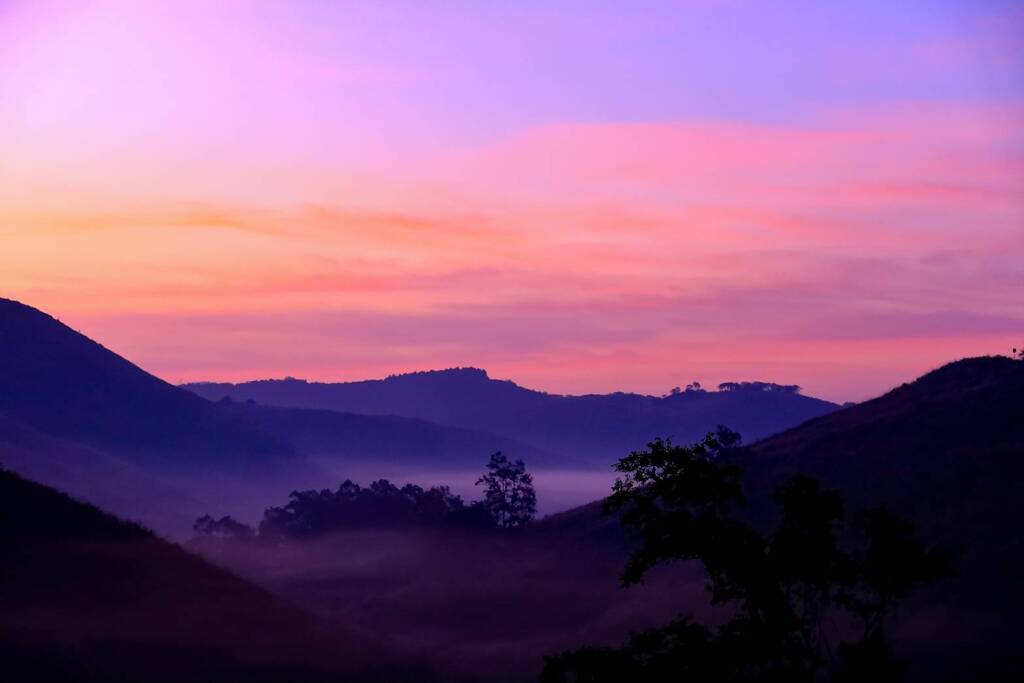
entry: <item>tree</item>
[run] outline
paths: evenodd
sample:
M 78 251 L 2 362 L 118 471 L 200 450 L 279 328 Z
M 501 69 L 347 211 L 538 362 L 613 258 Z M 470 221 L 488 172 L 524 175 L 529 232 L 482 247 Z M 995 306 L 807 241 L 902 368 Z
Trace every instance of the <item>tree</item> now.
M 1019 349 L 1015 348 L 1012 349 L 1013 355 L 1018 359 L 1024 361 L 1024 347 Z
M 503 529 L 523 527 L 533 520 L 536 510 L 536 498 L 532 475 L 526 472 L 525 463 L 521 460 L 511 461 L 499 451 L 492 455 L 487 466 L 489 471 L 479 478 L 475 484 L 485 484 L 484 502 L 496 526 Z
M 718 424 L 714 436 L 720 450 L 726 450 L 739 447 L 742 443 L 742 437 L 740 433 L 731 429 L 725 425 Z
M 255 538 L 255 532 L 253 528 L 228 516 L 217 519 L 207 514 L 198 518 L 192 528 L 201 535 L 239 540 L 249 540 Z
M 631 555 L 621 577 L 624 587 L 639 583 L 653 566 L 683 560 L 698 560 L 706 571 L 711 604 L 732 607 L 731 618 L 716 626 L 697 623 L 684 615 L 666 626 L 636 634 L 621 648 L 586 648 L 545 658 L 543 682 L 559 683 L 572 680 L 589 682 L 698 680 L 787 682 L 897 680 L 900 670 L 884 636 L 885 622 L 913 590 L 948 573 L 946 556 L 925 547 L 915 538 L 912 526 L 879 508 L 864 511 L 847 523 L 842 496 L 806 476 L 794 476 L 774 492 L 781 513 L 778 525 L 767 536 L 735 514 L 744 503 L 740 467 L 719 456 L 724 448 L 712 433 L 702 441 L 686 448 L 660 439 L 620 460 L 615 468 L 621 473 L 604 508 L 621 514 L 622 521 L 636 532 L 640 545 Z M 833 627 L 834 623 L 856 626 Z

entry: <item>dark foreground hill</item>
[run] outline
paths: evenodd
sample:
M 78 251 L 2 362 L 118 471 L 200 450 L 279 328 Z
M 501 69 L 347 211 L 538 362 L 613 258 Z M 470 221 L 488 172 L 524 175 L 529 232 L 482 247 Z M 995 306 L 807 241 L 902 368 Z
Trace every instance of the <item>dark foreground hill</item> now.
M 319 383 L 293 379 L 256 381 L 238 384 L 196 383 L 185 387 L 213 401 L 229 396 L 238 401 L 253 400 L 262 404 L 383 415 L 398 415 L 488 432 L 525 441 L 547 451 L 605 466 L 625 452 L 642 446 L 655 435 L 672 436 L 680 441 L 695 439 L 722 422 L 752 438 L 766 436 L 836 409 L 835 404 L 798 394 L 793 388 L 762 383 L 735 385 L 724 391 L 689 391 L 663 397 L 623 393 L 577 396 L 554 395 L 523 388 L 512 382 L 490 379 L 485 371 L 473 367 L 393 376 L 386 379 L 344 383 Z
M 392 657 L 386 665 L 367 644 L 346 631 L 286 605 L 266 592 L 133 524 L 125 522 L 49 488 L 25 480 L 6 470 L 0 473 L 0 681 L 53 681 L 342 680 L 407 680 Z
M 749 471 L 775 480 L 797 470 L 817 476 L 862 501 L 881 501 L 921 515 L 936 513 L 939 501 L 976 506 L 1007 502 L 1024 490 L 1024 480 L 1014 475 L 1024 472 L 1024 363 L 1004 357 L 980 357 L 950 363 L 880 397 L 819 418 L 756 443 L 749 450 Z
M 914 519 L 928 533 L 954 544 L 965 554 L 964 563 L 1004 570 L 1003 561 L 1024 559 L 1024 508 L 1019 504 L 1024 496 L 1024 362 L 1002 357 L 970 358 L 951 363 L 878 398 L 828 415 L 754 444 L 742 455 L 752 491 L 763 491 L 797 471 L 815 476 L 861 505 L 883 504 Z M 985 561 L 970 562 L 975 552 L 990 554 Z M 996 552 L 1002 560 L 994 563 Z
M 926 538 L 953 551 L 958 577 L 939 586 L 918 608 L 917 636 L 934 642 L 928 657 L 944 672 L 984 680 L 1006 670 L 1024 674 L 1024 662 L 1020 658 L 1020 624 L 1024 608 L 1024 589 L 1018 580 L 1024 573 L 1024 403 L 1024 362 L 1002 357 L 969 358 L 946 365 L 879 398 L 830 414 L 753 445 L 742 457 L 755 509 L 765 509 L 766 492 L 794 472 L 807 473 L 844 493 L 850 504 L 862 506 L 882 504 L 913 520 Z M 928 642 L 919 642 L 923 657 L 929 650 Z
M 795 473 L 812 475 L 843 494 L 849 512 L 880 504 L 912 520 L 923 539 L 952 552 L 956 576 L 941 582 L 904 608 L 892 634 L 901 657 L 908 661 L 917 680 L 986 681 L 1024 679 L 1024 662 L 1020 655 L 1020 624 L 1024 608 L 1024 591 L 1018 578 L 1024 574 L 1024 403 L 1024 362 L 1002 357 L 970 358 L 949 364 L 873 400 L 833 412 L 739 450 L 732 457 L 744 468 L 748 515 L 768 525 L 777 508 L 772 504 L 773 489 Z M 615 519 L 602 516 L 597 502 L 547 519 L 541 527 L 551 534 L 620 538 L 622 532 Z

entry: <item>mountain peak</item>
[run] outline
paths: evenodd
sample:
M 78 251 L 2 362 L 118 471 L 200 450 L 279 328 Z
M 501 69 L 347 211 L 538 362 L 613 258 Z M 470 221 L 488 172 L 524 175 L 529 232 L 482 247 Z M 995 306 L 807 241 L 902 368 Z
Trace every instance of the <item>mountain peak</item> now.
M 391 381 L 411 379 L 450 379 L 491 380 L 486 370 L 473 367 L 453 367 L 442 369 L 418 371 L 388 375 L 384 381 Z
M 40 310 L 10 299 L 0 299 L 0 410 L 38 430 L 57 437 L 79 439 L 88 444 L 139 453 L 187 458 L 194 456 L 241 456 L 290 453 L 287 447 L 250 428 L 220 416 L 211 404 L 150 374 L 120 356 Z
M 932 390 L 941 387 L 952 389 L 960 389 L 1001 379 L 1008 372 L 1024 372 L 1024 362 L 1004 356 L 982 356 L 961 359 L 946 364 L 925 374 L 912 384 L 927 387 Z

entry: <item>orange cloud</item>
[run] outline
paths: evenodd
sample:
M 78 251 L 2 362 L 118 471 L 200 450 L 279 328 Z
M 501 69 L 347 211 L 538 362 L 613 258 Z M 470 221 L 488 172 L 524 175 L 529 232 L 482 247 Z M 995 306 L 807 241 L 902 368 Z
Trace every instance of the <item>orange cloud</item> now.
M 408 169 L 325 192 L 329 179 L 346 178 L 350 169 L 329 168 L 316 188 L 305 188 L 308 168 L 263 203 L 257 191 L 220 201 L 179 199 L 188 183 L 147 196 L 17 194 L 8 187 L 0 221 L 3 293 L 82 322 L 104 342 L 172 379 L 298 374 L 350 377 L 445 365 L 482 364 L 551 389 L 659 388 L 678 372 L 727 380 L 725 369 L 765 369 L 758 376 L 837 392 L 842 377 L 889 383 L 938 360 L 937 353 L 1001 351 L 1024 318 L 1018 287 L 1024 272 L 1024 157 L 1019 154 L 1024 126 L 1010 110 L 915 108 L 900 112 L 863 112 L 822 118 L 812 127 L 687 122 L 656 124 L 564 124 L 534 130 L 471 152 L 410 159 Z M 882 349 L 912 356 L 915 362 L 886 361 Z M 860 361 L 830 356 L 853 353 Z

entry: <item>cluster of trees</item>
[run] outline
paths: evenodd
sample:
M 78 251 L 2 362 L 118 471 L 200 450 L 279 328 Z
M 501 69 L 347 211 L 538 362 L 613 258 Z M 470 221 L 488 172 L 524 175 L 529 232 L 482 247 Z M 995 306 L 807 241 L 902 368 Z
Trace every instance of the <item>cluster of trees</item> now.
M 741 392 L 766 392 L 789 393 L 799 393 L 802 388 L 798 385 L 784 385 L 768 382 L 750 381 L 742 382 L 725 382 L 718 385 L 718 391 Z M 672 388 L 667 396 L 677 396 L 684 393 L 702 393 L 706 391 L 698 381 L 694 381 L 681 388 L 677 386 Z
M 677 386 L 671 389 L 669 395 L 676 396 L 685 393 L 703 393 L 705 391 L 699 381 L 695 381 L 686 385 L 684 389 Z
M 765 392 L 788 393 L 799 393 L 802 388 L 798 385 L 782 385 L 770 382 L 750 381 L 743 382 L 725 382 L 718 385 L 719 391 L 745 392 Z
M 449 524 L 479 528 L 490 526 L 490 514 L 480 503 L 466 504 L 460 496 L 453 494 L 447 486 L 437 486 L 426 489 L 409 483 L 400 488 L 382 478 L 365 488 L 346 479 L 335 492 L 327 489 L 291 492 L 287 505 L 267 509 L 259 526 L 259 536 L 264 537 L 309 537 L 346 529 L 374 526 L 396 526 L 413 524 L 444 525 Z
M 920 544 L 910 524 L 877 507 L 847 518 L 842 497 L 807 476 L 795 476 L 775 491 L 775 501 L 780 509 L 779 523 L 766 535 L 737 513 L 744 500 L 740 468 L 722 456 L 724 445 L 711 433 L 702 442 L 686 447 L 659 440 L 619 461 L 616 468 L 621 474 L 605 504 L 605 512 L 615 512 L 638 535 L 639 545 L 629 559 L 621 578 L 624 587 L 638 583 L 656 565 L 682 560 L 701 561 L 707 576 L 711 604 L 732 607 L 731 618 L 717 625 L 700 624 L 685 615 L 663 627 L 636 634 L 622 648 L 590 647 L 546 657 L 543 683 L 646 681 L 767 681 L 810 683 L 817 681 L 892 681 L 900 679 L 900 669 L 885 638 L 885 625 L 895 609 L 917 588 L 949 573 L 947 556 Z
M 202 536 L 240 540 L 259 538 L 307 538 L 347 529 L 381 526 L 419 525 L 452 526 L 470 529 L 513 529 L 525 527 L 533 521 L 536 511 L 536 496 L 532 478 L 521 459 L 513 461 L 499 452 L 491 456 L 486 471 L 476 483 L 484 485 L 484 500 L 467 503 L 447 486 L 421 487 L 412 483 L 399 487 L 384 479 L 375 481 L 365 488 L 347 479 L 336 489 L 293 491 L 284 506 L 267 508 L 257 530 L 228 516 L 217 519 L 207 514 L 196 520 L 193 529 Z
M 254 538 L 255 532 L 251 526 L 237 521 L 229 516 L 224 516 L 218 519 L 208 514 L 200 517 L 194 523 L 193 528 L 197 533 L 207 536 L 240 540 L 246 540 Z

